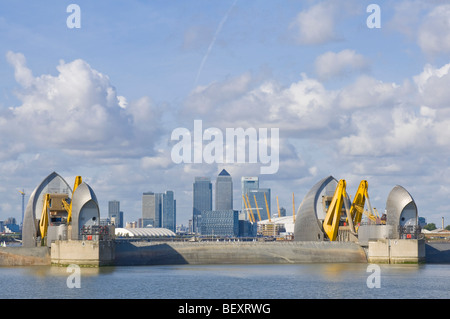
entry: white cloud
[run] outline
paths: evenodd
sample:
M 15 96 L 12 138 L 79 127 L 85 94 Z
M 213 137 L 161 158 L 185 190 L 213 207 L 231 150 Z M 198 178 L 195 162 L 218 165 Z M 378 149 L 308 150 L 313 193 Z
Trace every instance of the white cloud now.
M 397 103 L 396 99 L 400 99 L 404 97 L 402 90 L 396 83 L 386 83 L 369 76 L 364 75 L 357 78 L 355 82 L 341 89 L 339 93 L 339 105 L 345 109 L 350 109 L 370 107 L 382 107 L 390 104 L 391 106 Z
M 448 89 L 450 85 L 450 63 L 438 68 L 434 67 L 428 64 L 424 68 L 423 72 L 413 78 L 416 84 L 420 93 L 421 102 L 427 106 L 435 108 L 445 108 L 450 107 L 450 90 Z
M 427 14 L 418 30 L 417 38 L 418 44 L 425 53 L 431 56 L 443 53 L 443 54 L 450 53 L 450 4 L 445 4 L 436 7 Z
M 47 74 L 36 77 L 32 76 L 31 70 L 27 68 L 25 57 L 20 53 L 7 52 L 7 59 L 14 68 L 16 81 L 22 86 L 17 92 L 17 96 L 22 105 L 10 108 L 10 112 L 0 119 L 7 122 L 2 128 L 4 135 L 14 137 L 15 143 L 25 143 L 28 152 L 34 149 L 50 149 L 54 148 L 79 155 L 107 157 L 113 154 L 118 155 L 117 148 L 128 150 L 127 155 L 133 154 L 139 146 L 137 141 L 145 137 L 148 142 L 149 153 L 156 139 L 155 133 L 161 126 L 159 122 L 160 113 L 147 97 L 136 101 L 127 102 L 126 98 L 118 95 L 115 88 L 110 82 L 109 77 L 94 69 L 87 63 L 80 59 L 67 63 L 61 61 L 57 68 L 58 74 L 54 76 Z
M 334 41 L 338 39 L 338 37 L 335 31 L 336 13 L 336 6 L 331 2 L 323 2 L 318 4 L 317 4 L 306 10 L 301 11 L 297 16 L 295 20 L 290 24 L 290 28 L 295 34 L 296 41 L 301 44 L 310 45 L 322 44 L 330 41 Z
M 303 45 L 319 45 L 331 42 L 342 41 L 344 38 L 343 34 L 339 31 L 340 23 L 348 17 L 360 14 L 364 12 L 360 2 L 353 0 L 323 0 L 299 12 L 293 21 L 289 25 L 289 31 L 296 43 Z
M 20 53 L 16 54 L 10 51 L 8 51 L 6 55 L 7 60 L 10 64 L 14 66 L 15 72 L 15 78 L 18 83 L 25 87 L 29 87 L 32 83 L 34 79 L 31 70 L 28 69 L 25 64 L 26 61 L 24 55 Z
M 336 53 L 329 51 L 317 57 L 315 61 L 315 69 L 316 73 L 320 79 L 325 80 L 333 78 L 338 78 L 345 77 L 354 73 L 364 72 L 368 69 L 369 65 L 369 61 L 362 55 L 357 53 L 353 50 L 346 49 Z
M 180 121 L 191 121 L 196 117 L 203 120 L 207 125 L 221 128 L 232 127 L 267 127 L 277 127 L 286 132 L 293 132 L 313 130 L 323 128 L 328 125 L 331 115 L 332 102 L 335 96 L 335 92 L 326 90 L 320 82 L 303 74 L 301 79 L 287 87 L 282 87 L 275 81 L 268 80 L 262 83 L 258 83 L 248 73 L 227 81 L 213 83 L 209 86 L 196 90 L 188 99 Z M 200 110 L 195 112 L 192 110 Z
M 409 0 L 405 1 L 396 1 L 394 4 L 394 13 L 392 19 L 386 23 L 386 28 L 394 30 L 406 35 L 410 39 L 415 39 L 422 12 L 428 7 L 429 3 L 423 0 Z

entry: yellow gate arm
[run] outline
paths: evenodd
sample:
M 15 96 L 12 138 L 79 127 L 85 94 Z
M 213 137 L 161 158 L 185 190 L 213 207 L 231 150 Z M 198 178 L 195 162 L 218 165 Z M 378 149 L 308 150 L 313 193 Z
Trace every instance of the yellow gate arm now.
M 76 176 L 72 193 L 72 197 L 73 199 L 73 195 L 78 186 L 82 183 L 82 177 L 80 176 Z M 67 223 L 68 225 L 70 221 L 71 220 L 72 208 L 72 204 L 73 200 L 71 200 L 68 212 Z M 67 206 L 65 205 L 64 205 L 65 207 Z
M 356 225 L 361 222 L 365 204 L 365 199 L 368 198 L 368 194 L 367 190 L 368 188 L 368 184 L 366 180 L 362 180 L 358 188 L 356 193 L 352 204 L 350 210 L 350 217 L 353 221 L 355 225 Z
M 48 210 L 50 203 L 50 194 L 45 194 L 44 197 L 43 207 L 40 220 L 39 226 L 40 230 L 41 238 L 42 239 L 46 236 L 47 232 L 48 224 Z
M 334 195 L 330 204 L 327 211 L 326 216 L 323 223 L 323 228 L 328 237 L 330 241 L 335 241 L 337 237 L 338 231 L 341 212 L 344 200 L 344 197 L 346 193 L 346 180 L 340 180 L 336 188 Z

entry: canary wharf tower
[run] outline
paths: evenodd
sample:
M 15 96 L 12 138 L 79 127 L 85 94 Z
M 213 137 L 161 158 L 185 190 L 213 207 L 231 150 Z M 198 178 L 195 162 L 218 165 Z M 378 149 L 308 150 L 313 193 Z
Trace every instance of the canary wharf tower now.
M 218 176 L 216 180 L 215 189 L 215 211 L 224 210 L 233 210 L 233 185 L 232 178 L 228 172 L 224 168 Z

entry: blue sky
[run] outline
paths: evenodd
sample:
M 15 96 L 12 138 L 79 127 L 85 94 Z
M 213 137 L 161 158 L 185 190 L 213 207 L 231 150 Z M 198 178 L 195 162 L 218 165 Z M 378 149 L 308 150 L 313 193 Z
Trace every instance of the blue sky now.
M 99 198 L 102 217 L 107 215 L 107 200 L 120 200 L 127 222 L 141 217 L 141 192 L 174 190 L 178 205 L 178 221 L 185 224 L 192 214 L 192 185 L 195 176 L 210 176 L 213 181 L 222 168 L 226 168 L 234 178 L 236 210 L 240 207 L 240 176 L 258 174 L 260 164 L 175 164 L 171 159 L 170 133 L 177 127 L 192 128 L 194 119 L 202 119 L 204 128 L 251 127 L 280 128 L 280 168 L 276 174 L 260 176 L 262 186 L 272 188 L 272 203 L 278 195 L 282 206 L 289 207 L 292 191 L 298 204 L 315 182 L 329 175 L 346 180 L 351 197 L 362 179 L 368 179 L 373 205 L 383 212 L 388 192 L 397 184 L 404 186 L 416 200 L 420 215 L 437 224 L 443 216 L 450 221 L 450 205 L 444 200 L 450 196 L 448 159 L 450 142 L 450 97 L 448 93 L 450 53 L 450 3 L 420 0 L 388 1 L 327 0 L 319 1 L 204 1 L 39 1 L 0 1 L 0 178 L 0 220 L 11 216 L 20 217 L 21 207 L 19 188 L 30 194 L 36 185 L 52 171 L 56 171 L 71 183 L 76 175 L 81 175 L 93 188 Z M 368 29 L 366 8 L 373 2 L 381 7 L 381 29 Z M 66 8 L 71 2 L 80 6 L 81 28 L 68 29 Z

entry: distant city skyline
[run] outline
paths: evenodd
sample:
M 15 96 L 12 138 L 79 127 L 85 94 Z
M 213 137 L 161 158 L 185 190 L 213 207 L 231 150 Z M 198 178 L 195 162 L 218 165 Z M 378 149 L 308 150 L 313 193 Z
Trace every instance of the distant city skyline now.
M 0 86 L 0 174 L 2 178 L 0 193 L 0 221 L 12 216 L 21 222 L 23 189 L 26 203 L 37 185 L 54 170 L 72 185 L 76 176 L 80 176 L 95 190 L 102 217 L 107 217 L 109 200 L 118 200 L 126 221 L 137 221 L 142 215 L 142 193 L 148 190 L 173 191 L 176 196 L 178 223 L 187 223 L 193 216 L 193 181 L 196 176 L 216 177 L 224 168 L 232 176 L 234 209 L 242 209 L 239 185 L 241 176 L 260 176 L 260 188 L 271 188 L 272 204 L 277 196 L 290 215 L 294 193 L 297 207 L 311 187 L 327 176 L 346 180 L 349 194 L 354 195 L 361 180 L 368 180 L 372 206 L 383 212 L 389 192 L 396 185 L 402 185 L 414 198 L 420 214 L 430 223 L 441 224 L 442 217 L 450 222 L 450 206 L 441 200 L 450 197 L 450 178 L 448 160 L 450 156 L 450 96 L 448 89 L 450 78 L 450 2 L 420 0 L 376 1 L 381 13 L 378 21 L 369 20 L 372 1 L 348 0 L 295 1 L 135 1 L 123 3 L 101 0 L 79 2 L 80 27 L 71 28 L 66 2 L 44 0 L 38 1 L 0 1 Z M 258 133 L 258 153 L 225 140 L 227 131 L 254 130 Z M 185 128 L 182 140 L 191 144 L 178 155 L 193 158 L 192 163 L 174 161 L 170 154 L 177 143 L 170 138 L 176 128 Z M 271 174 L 261 174 L 276 158 L 276 170 Z M 279 148 L 270 148 L 272 133 L 277 132 Z M 194 134 L 195 123 L 200 123 L 203 135 Z M 221 156 L 235 156 L 235 162 L 222 161 Z

